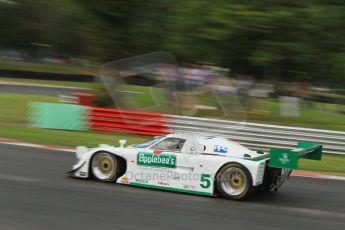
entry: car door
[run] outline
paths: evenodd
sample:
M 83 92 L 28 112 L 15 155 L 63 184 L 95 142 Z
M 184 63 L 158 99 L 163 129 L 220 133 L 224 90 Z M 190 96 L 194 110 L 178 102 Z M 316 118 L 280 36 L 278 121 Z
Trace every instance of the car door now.
M 185 139 L 181 138 L 167 138 L 161 142 L 154 146 L 152 146 L 153 151 L 159 154 L 172 157 L 174 160 L 174 165 L 171 167 L 163 167 L 163 170 L 166 177 L 160 178 L 160 181 L 153 181 L 160 186 L 176 189 L 180 191 L 191 192 L 198 192 L 205 189 L 210 184 L 208 180 L 203 173 L 203 163 L 204 156 L 200 155 L 197 146 L 195 146 L 195 142 L 194 138 L 190 136 L 190 137 Z
M 175 186 L 181 189 L 186 192 L 201 194 L 210 195 L 211 193 L 211 183 L 210 174 L 205 174 L 204 166 L 205 156 L 200 154 L 202 151 L 204 146 L 199 146 L 196 141 L 195 137 L 191 137 L 185 143 L 181 153 L 177 159 L 177 164 L 176 171 L 179 177 L 175 184 Z
M 177 166 L 177 162 L 181 152 L 185 139 L 177 138 L 167 137 L 154 144 L 154 145 L 148 148 L 144 148 L 136 153 L 136 161 L 134 169 L 133 167 L 134 177 L 129 178 L 131 180 L 130 184 L 143 186 L 150 187 L 173 187 L 173 186 L 168 179 L 173 177 L 173 171 Z

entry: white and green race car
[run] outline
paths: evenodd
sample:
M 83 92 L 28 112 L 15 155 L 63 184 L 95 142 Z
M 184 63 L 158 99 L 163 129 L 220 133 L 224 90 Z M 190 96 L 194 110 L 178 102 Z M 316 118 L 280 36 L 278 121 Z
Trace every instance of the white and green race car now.
M 199 135 L 192 133 L 176 133 L 155 138 L 145 143 L 125 147 L 126 140 L 120 140 L 120 147 L 101 145 L 95 148 L 77 147 L 76 156 L 79 161 L 68 174 L 75 177 L 84 178 L 94 178 L 103 182 L 115 182 L 119 184 L 126 184 L 151 188 L 195 194 L 213 196 L 219 195 L 226 198 L 237 200 L 245 199 L 253 190 L 277 190 L 289 177 L 292 170 L 297 168 L 298 158 L 321 160 L 322 145 L 302 142 L 298 143 L 297 149 L 292 150 L 282 149 L 272 149 L 267 153 L 260 151 L 253 151 L 237 143 L 221 137 Z

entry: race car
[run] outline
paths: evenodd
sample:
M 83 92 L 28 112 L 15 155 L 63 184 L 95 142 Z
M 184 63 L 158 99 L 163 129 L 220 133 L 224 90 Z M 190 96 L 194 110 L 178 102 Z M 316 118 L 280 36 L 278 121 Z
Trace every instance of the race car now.
M 156 137 L 150 141 L 125 147 L 127 140 L 119 140 L 120 146 L 116 147 L 103 144 L 95 148 L 89 148 L 82 146 L 76 147 L 76 156 L 78 161 L 68 174 L 74 177 L 83 178 L 93 178 L 102 182 L 115 182 L 119 184 L 124 184 L 195 194 L 211 196 L 220 196 L 235 200 L 241 200 L 245 198 L 255 190 L 272 190 L 277 191 L 282 184 L 289 178 L 291 171 L 297 167 L 299 158 L 321 160 L 322 150 L 322 145 L 303 142 L 299 142 L 296 149 L 292 150 L 284 149 L 272 149 L 268 152 L 257 150 L 251 150 L 237 143 L 226 138 L 214 136 L 206 136 L 193 133 L 174 133 L 164 136 Z

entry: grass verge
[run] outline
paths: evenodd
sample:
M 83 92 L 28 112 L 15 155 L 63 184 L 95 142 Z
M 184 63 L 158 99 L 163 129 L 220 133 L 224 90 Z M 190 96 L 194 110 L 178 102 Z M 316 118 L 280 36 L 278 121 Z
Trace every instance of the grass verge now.
M 286 117 L 280 116 L 280 108 L 278 100 L 262 100 L 257 100 L 257 108 L 263 110 L 269 111 L 269 113 L 262 115 L 255 115 L 249 114 L 248 118 L 252 121 L 264 122 L 272 124 L 288 125 L 304 127 L 309 128 L 314 128 L 330 130 L 345 131 L 345 115 L 338 113 L 328 111 L 314 108 L 315 107 L 302 107 L 300 110 L 300 117 Z M 322 104 L 320 103 L 316 103 L 317 105 Z
M 27 116 L 27 108 L 29 103 L 33 101 L 44 102 L 59 102 L 57 97 L 48 96 L 34 95 L 17 94 L 5 93 L 1 93 L 0 96 L 0 124 L 6 124 L 10 123 L 17 124 L 26 124 Z
M 297 169 L 314 171 L 327 172 L 332 172 L 345 173 L 345 155 L 325 154 L 323 154 L 322 159 L 321 161 L 309 160 L 305 159 L 301 159 L 299 163 L 299 168 Z

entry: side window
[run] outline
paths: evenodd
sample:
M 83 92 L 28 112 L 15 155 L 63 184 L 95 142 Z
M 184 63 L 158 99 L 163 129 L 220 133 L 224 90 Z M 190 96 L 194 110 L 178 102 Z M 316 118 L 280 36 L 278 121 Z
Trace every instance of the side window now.
M 177 151 L 181 151 L 182 148 L 186 140 L 185 139 L 177 138 L 167 138 L 159 142 L 150 148 L 155 149 L 162 150 Z

